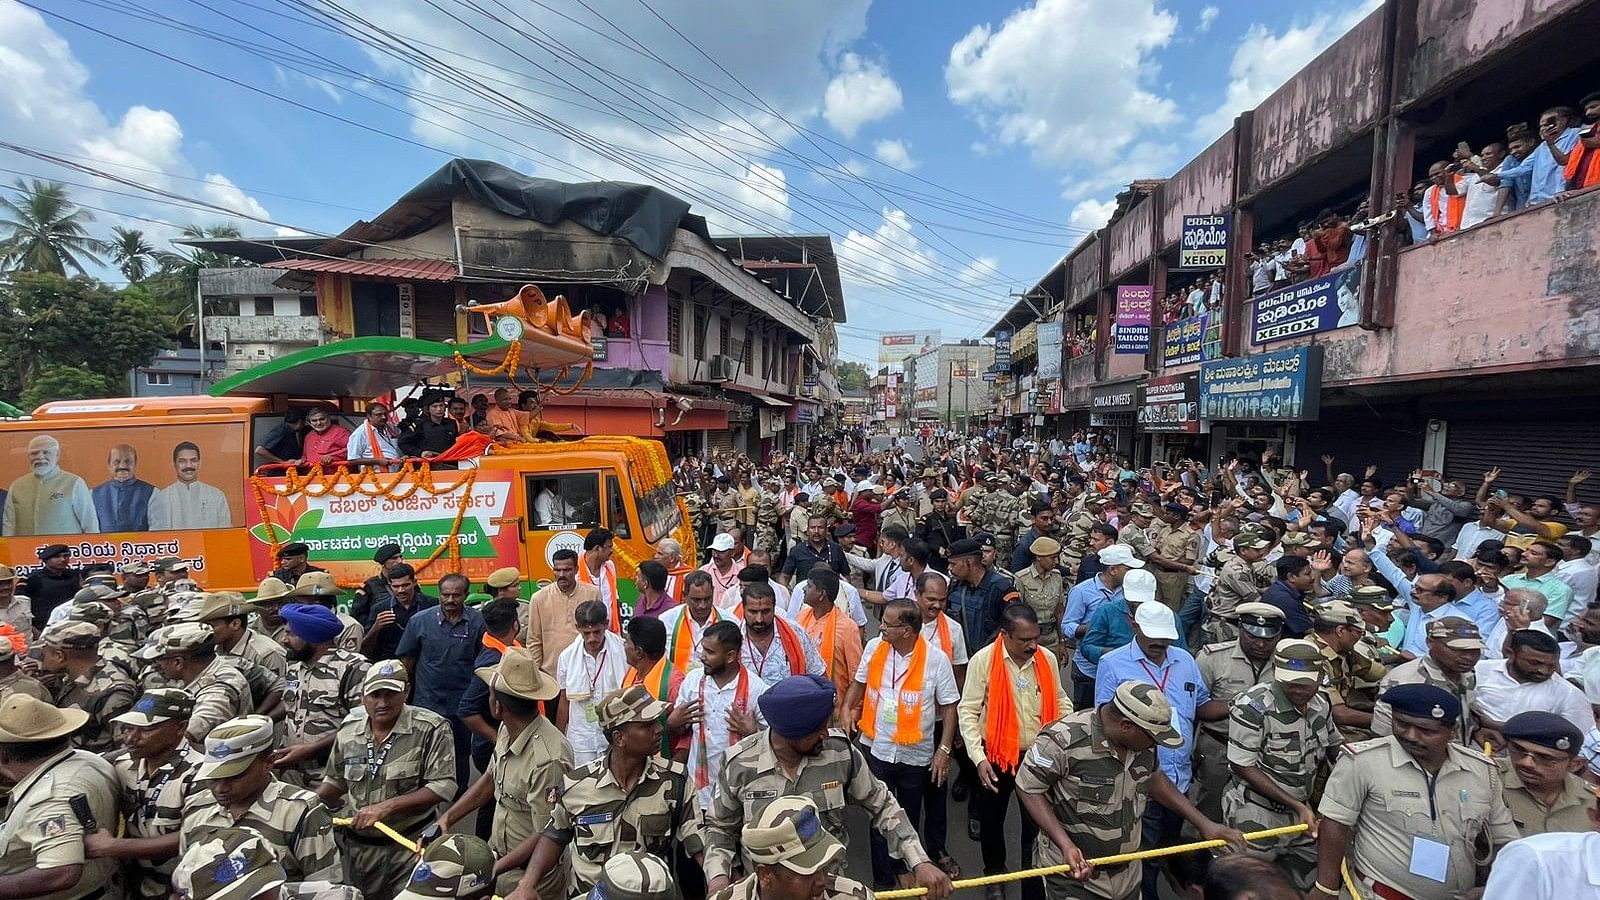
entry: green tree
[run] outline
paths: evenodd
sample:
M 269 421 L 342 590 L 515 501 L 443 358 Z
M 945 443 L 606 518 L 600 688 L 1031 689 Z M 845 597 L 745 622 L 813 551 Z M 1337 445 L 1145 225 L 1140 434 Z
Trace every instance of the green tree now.
M 66 188 L 61 183 L 16 179 L 14 188 L 19 197 L 0 196 L 0 227 L 10 231 L 0 240 L 0 265 L 9 270 L 59 274 L 85 274 L 85 264 L 100 265 L 108 245 L 89 235 L 86 225 L 94 221 L 93 214 L 74 205 L 67 196 Z
M 110 252 L 120 271 L 129 282 L 138 282 L 143 280 L 154 267 L 156 260 L 156 251 L 140 230 L 118 226 L 113 228 L 114 239 L 111 243 Z
M 147 363 L 160 350 L 171 345 L 163 320 L 144 288 L 136 286 L 120 292 L 90 278 L 31 273 L 19 275 L 0 287 L 0 328 L 8 339 L 0 344 L 0 397 L 32 397 L 57 390 L 121 393 L 117 387 L 133 367 Z M 55 370 L 70 369 L 101 379 L 99 383 Z
M 839 361 L 835 367 L 835 375 L 841 389 L 852 390 L 867 390 L 871 377 L 865 365 L 857 362 Z
M 156 251 L 155 258 L 159 266 L 159 279 L 152 296 L 168 325 L 169 333 L 179 340 L 191 339 L 196 321 L 196 302 L 201 271 L 208 268 L 228 268 L 254 265 L 248 261 L 229 255 L 207 250 L 187 248 L 175 251 Z M 240 239 L 243 235 L 235 225 L 202 226 L 191 223 L 182 229 L 181 236 L 187 239 Z M 208 314 L 216 314 L 215 310 L 207 309 Z
M 29 411 L 45 403 L 60 400 L 90 399 L 126 393 L 117 389 L 118 382 L 104 375 L 69 366 L 50 365 L 41 370 L 39 376 L 21 393 L 21 405 Z

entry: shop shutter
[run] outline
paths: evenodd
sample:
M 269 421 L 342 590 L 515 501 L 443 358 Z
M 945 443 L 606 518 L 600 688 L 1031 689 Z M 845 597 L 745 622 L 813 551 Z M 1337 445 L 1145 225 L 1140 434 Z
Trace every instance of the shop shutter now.
M 1479 420 L 1473 421 L 1449 420 L 1445 443 L 1445 477 L 1462 478 L 1470 491 L 1476 491 L 1482 480 L 1482 474 L 1497 465 L 1502 469 L 1498 484 L 1503 490 L 1528 496 L 1547 495 L 1559 501 L 1565 496 L 1567 480 L 1576 469 L 1600 470 L 1600 431 L 1593 422 L 1571 421 L 1553 422 L 1531 417 L 1524 419 Z M 1595 492 L 1592 482 L 1583 486 L 1582 496 L 1592 500 Z
M 730 452 L 734 450 L 732 429 L 706 430 L 706 439 L 707 455 L 717 451 Z
M 1296 468 L 1308 470 L 1313 486 L 1325 481 L 1321 455 L 1331 454 L 1335 457 L 1334 472 L 1350 472 L 1359 480 L 1368 465 L 1378 465 L 1378 478 L 1386 485 L 1399 483 L 1422 464 L 1425 423 L 1417 421 L 1414 415 L 1391 407 L 1375 411 L 1367 407 L 1324 409 L 1321 421 L 1300 424 L 1296 430 L 1295 462 Z

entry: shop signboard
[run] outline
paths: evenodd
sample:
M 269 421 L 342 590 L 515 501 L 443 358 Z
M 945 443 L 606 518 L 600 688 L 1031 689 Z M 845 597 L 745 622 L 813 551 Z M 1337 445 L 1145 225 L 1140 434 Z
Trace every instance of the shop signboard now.
M 1117 289 L 1114 352 L 1118 354 L 1145 354 L 1149 351 L 1153 304 L 1153 287 L 1149 285 L 1119 285 Z
M 1116 383 L 1095 385 L 1090 388 L 1090 424 L 1098 426 L 1121 427 L 1132 425 L 1139 402 L 1139 381 L 1130 380 Z
M 1199 378 L 1195 372 L 1182 375 L 1155 377 L 1148 380 L 1144 387 L 1142 400 L 1138 409 L 1137 422 L 1140 428 L 1147 432 L 1200 434 L 1199 397 Z
M 994 334 L 994 357 L 993 372 L 1010 372 L 1012 332 L 1008 329 L 998 330 Z
M 1062 357 L 1062 323 L 1058 321 L 1051 322 L 1039 322 L 1037 330 L 1038 340 L 1038 351 L 1037 374 L 1040 381 L 1059 379 L 1061 375 Z
M 1226 266 L 1230 235 L 1230 216 L 1225 213 L 1204 215 L 1187 215 L 1183 217 L 1180 241 L 1180 269 L 1218 269 Z
M 1359 263 L 1347 269 L 1295 284 L 1263 296 L 1255 301 L 1251 318 L 1251 344 L 1262 344 L 1354 325 L 1358 323 L 1360 302 L 1361 267 Z
M 1309 346 L 1271 352 L 1242 358 L 1205 362 L 1200 369 L 1200 393 L 1201 415 L 1207 420 L 1256 421 L 1310 421 L 1319 418 L 1324 347 Z
M 1178 320 L 1165 326 L 1163 340 L 1163 367 L 1167 368 L 1200 362 L 1221 357 L 1223 314 L 1219 311 L 1208 311 L 1202 314 Z

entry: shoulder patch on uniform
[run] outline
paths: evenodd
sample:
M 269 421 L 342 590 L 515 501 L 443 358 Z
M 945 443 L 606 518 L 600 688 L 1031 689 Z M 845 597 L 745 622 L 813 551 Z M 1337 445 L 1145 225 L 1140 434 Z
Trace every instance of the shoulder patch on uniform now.
M 1052 762 L 1041 751 L 1037 743 L 1028 750 L 1028 761 L 1037 766 L 1048 769 L 1052 767 Z
M 769 800 L 778 798 L 778 792 L 775 790 L 752 790 L 745 792 L 744 799 L 749 800 Z
M 43 837 L 48 838 L 65 834 L 67 829 L 65 816 L 59 815 L 43 819 L 39 825 L 39 831 Z

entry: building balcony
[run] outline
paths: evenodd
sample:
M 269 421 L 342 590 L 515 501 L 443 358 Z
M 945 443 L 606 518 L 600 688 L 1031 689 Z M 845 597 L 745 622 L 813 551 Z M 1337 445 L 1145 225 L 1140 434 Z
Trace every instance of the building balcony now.
M 206 316 L 204 322 L 207 340 L 228 343 L 255 343 L 320 344 L 322 336 L 319 318 L 311 316 Z

